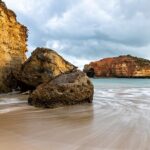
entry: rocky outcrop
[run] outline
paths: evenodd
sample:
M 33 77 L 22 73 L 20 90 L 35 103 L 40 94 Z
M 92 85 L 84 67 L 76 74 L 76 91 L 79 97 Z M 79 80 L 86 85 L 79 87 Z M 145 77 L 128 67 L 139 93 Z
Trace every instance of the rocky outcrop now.
M 87 76 L 86 75 L 86 74 L 80 71 L 74 71 L 74 72 L 66 74 L 63 74 L 57 77 L 53 80 L 48 82 L 46 82 L 38 86 L 36 90 L 30 95 L 29 100 L 28 99 L 29 104 L 39 107 L 44 107 L 49 108 L 66 105 L 70 105 L 82 103 L 91 103 L 93 99 L 93 86 L 91 82 Z
M 124 56 L 122 56 L 110 58 L 106 58 L 99 61 L 93 62 L 92 62 L 84 67 L 84 72 L 90 77 L 132 77 L 139 78 L 146 77 L 150 77 L 150 61 L 145 59 L 135 57 L 128 55 Z
M 42 48 L 37 48 L 32 54 L 32 55 L 22 66 L 19 71 L 15 72 L 14 74 L 15 78 L 19 81 L 21 86 L 23 85 L 28 89 L 33 87 L 33 89 L 39 85 L 40 84 L 48 81 L 53 79 L 57 76 L 61 74 L 72 72 L 74 70 L 76 70 L 76 67 L 64 59 L 54 51 L 50 49 Z
M 21 66 L 21 65 L 26 59 L 25 53 L 27 49 L 27 43 L 26 45 L 27 35 L 27 28 L 19 23 L 20 22 L 17 22 L 15 13 L 7 8 L 5 4 L 0 0 L 0 59 L 1 57 L 0 64 L 0 93 L 4 92 L 8 92 L 11 91 L 13 84 L 13 80 L 11 74 L 12 71 Z

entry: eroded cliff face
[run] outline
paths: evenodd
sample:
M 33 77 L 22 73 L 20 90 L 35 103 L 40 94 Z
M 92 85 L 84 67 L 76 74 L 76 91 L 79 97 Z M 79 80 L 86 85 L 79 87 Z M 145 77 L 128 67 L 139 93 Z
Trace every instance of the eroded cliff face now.
M 29 104 L 37 107 L 52 108 L 67 105 L 72 105 L 86 103 L 92 103 L 93 100 L 94 88 L 92 83 L 86 75 L 86 74 L 81 71 L 77 70 L 74 70 L 74 71 L 70 73 L 62 74 L 54 79 L 44 83 L 38 86 L 30 95 L 28 101 Z
M 54 79 L 55 77 L 60 75 L 63 74 L 71 72 L 74 70 L 76 70 L 77 67 L 76 67 L 67 61 L 56 52 L 53 50 L 45 48 L 37 48 L 36 50 L 32 52 L 32 54 L 22 66 L 18 72 L 14 73 L 15 78 L 20 82 L 19 85 L 23 91 L 29 88 L 29 89 L 33 89 L 37 87 L 39 85 L 50 80 Z
M 122 56 L 111 58 L 106 58 L 99 61 L 93 62 L 92 62 L 84 67 L 84 72 L 86 72 L 88 76 L 92 77 L 96 76 L 94 77 L 150 77 L 150 61 L 145 59 L 135 57 L 128 55 L 124 56 Z
M 15 13 L 7 8 L 5 4 L 0 0 L 0 93 L 4 92 L 8 92 L 11 91 L 11 87 L 13 86 L 13 81 L 11 76 L 11 72 L 17 68 L 21 66 L 21 65 L 26 59 L 25 53 L 27 50 L 27 43 L 26 45 L 27 37 L 27 28 L 19 23 L 20 22 L 17 22 Z

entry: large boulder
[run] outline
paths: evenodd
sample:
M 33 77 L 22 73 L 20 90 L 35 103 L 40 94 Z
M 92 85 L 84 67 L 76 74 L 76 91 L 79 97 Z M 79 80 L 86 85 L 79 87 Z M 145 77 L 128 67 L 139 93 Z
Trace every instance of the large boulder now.
M 91 103 L 93 99 L 93 85 L 89 79 L 86 75 L 86 74 L 80 71 L 75 71 L 73 72 L 68 74 L 64 74 L 57 77 L 53 80 L 42 84 L 38 86 L 36 90 L 30 95 L 28 101 L 30 105 L 33 105 L 39 107 L 53 108 L 54 107 L 66 105 L 70 105 L 82 103 Z
M 6 7 L 5 3 L 0 0 L 0 93 L 6 92 L 10 92 L 15 84 L 15 81 L 12 76 L 12 71 L 18 68 L 23 64 L 26 59 L 26 57 L 25 53 L 27 50 L 27 28 L 16 20 L 16 16 L 14 12 Z
M 136 57 L 129 55 L 124 55 L 126 56 L 122 56 L 110 58 L 106 58 L 98 61 L 92 62 L 89 64 L 84 66 L 84 72 L 90 77 L 115 77 L 140 78 L 150 78 L 150 60 L 148 60 L 141 58 Z
M 74 70 L 76 70 L 76 67 L 64 59 L 54 51 L 50 49 L 42 48 L 37 48 L 32 54 L 30 58 L 23 64 L 19 71 L 15 72 L 14 74 L 15 78 L 19 81 L 20 86 L 25 87 L 26 85 L 26 89 L 31 89 L 36 87 L 40 84 L 48 81 L 53 79 L 57 76 L 61 74 L 72 72 Z

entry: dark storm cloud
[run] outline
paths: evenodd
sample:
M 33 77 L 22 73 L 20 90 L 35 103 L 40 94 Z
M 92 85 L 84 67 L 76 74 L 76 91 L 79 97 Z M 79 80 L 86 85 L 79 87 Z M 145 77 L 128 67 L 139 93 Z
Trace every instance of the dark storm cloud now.
M 40 46 L 44 46 L 49 47 L 55 49 L 61 53 L 65 57 L 70 58 L 75 61 L 79 61 L 79 57 L 84 62 L 80 61 L 81 64 L 86 62 L 86 60 L 90 60 L 99 59 L 103 57 L 116 56 L 118 55 L 129 54 L 150 58 L 150 51 L 149 53 L 150 45 L 150 10 L 149 8 L 150 4 L 150 0 L 81 0 L 29 0 L 31 1 L 23 0 L 4 0 L 9 7 L 13 9 L 17 13 L 18 19 L 26 25 L 29 29 L 29 41 L 28 43 L 30 51 L 35 47 Z

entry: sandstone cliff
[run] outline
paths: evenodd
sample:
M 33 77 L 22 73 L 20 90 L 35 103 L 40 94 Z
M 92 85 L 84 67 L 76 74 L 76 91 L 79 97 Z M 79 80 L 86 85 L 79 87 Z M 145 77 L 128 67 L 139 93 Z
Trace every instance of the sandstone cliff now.
M 1 57 L 0 64 L 0 93 L 4 92 L 8 92 L 11 90 L 11 86 L 13 86 L 13 81 L 11 77 L 11 71 L 19 67 L 26 59 L 25 53 L 27 49 L 27 43 L 26 45 L 27 37 L 27 28 L 19 23 L 20 22 L 17 22 L 15 13 L 7 8 L 5 4 L 0 0 L 0 59 Z
M 84 67 L 84 72 L 86 72 L 88 76 L 92 77 L 96 76 L 94 77 L 150 77 L 150 61 L 145 59 L 135 57 L 128 55 L 124 56 L 122 56 L 110 58 L 106 58 L 99 61 L 93 62 L 92 62 Z
M 34 52 L 33 50 L 31 57 L 27 59 L 27 61 L 21 66 L 20 70 L 15 73 L 14 74 L 15 77 L 20 83 L 21 90 L 32 89 L 36 88 L 39 84 L 46 82 L 53 79 L 57 76 L 62 74 L 71 72 L 74 70 L 76 70 L 76 67 L 67 61 L 57 53 L 53 50 L 44 48 L 37 48 Z

